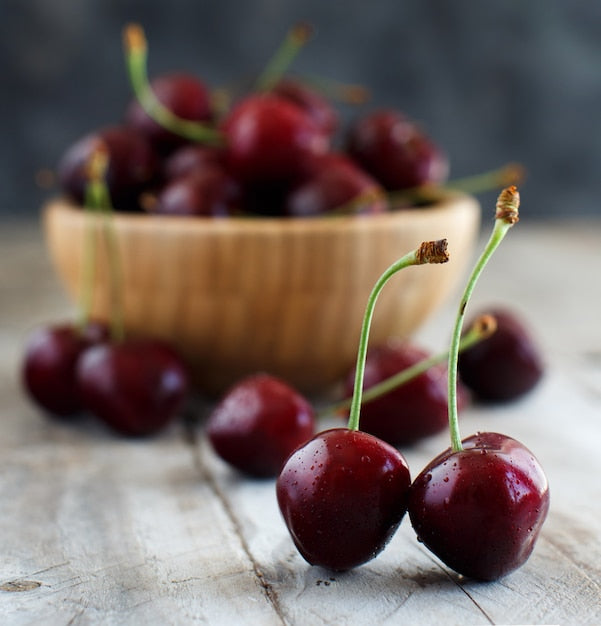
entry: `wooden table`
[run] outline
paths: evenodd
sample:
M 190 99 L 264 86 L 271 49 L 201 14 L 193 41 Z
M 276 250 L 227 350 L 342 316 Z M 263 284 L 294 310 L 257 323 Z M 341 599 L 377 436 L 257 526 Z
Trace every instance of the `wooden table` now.
M 37 324 L 71 317 L 72 310 L 48 262 L 38 223 L 6 221 L 0 224 L 0 299 L 0 624 L 447 624 L 601 624 L 601 221 L 520 224 L 512 230 L 483 275 L 469 308 L 496 302 L 510 303 L 530 321 L 547 358 L 546 378 L 532 394 L 513 404 L 495 407 L 472 406 L 463 416 L 463 436 L 486 429 L 513 435 L 533 450 L 545 468 L 551 485 L 551 510 L 535 551 L 524 567 L 499 582 L 483 584 L 460 578 L 441 564 L 417 542 L 407 518 L 385 551 L 376 560 L 343 575 L 307 565 L 294 549 L 277 509 L 273 482 L 243 479 L 217 460 L 203 438 L 202 425 L 192 430 L 179 425 L 151 441 L 132 441 L 114 437 L 90 420 L 74 426 L 48 419 L 27 401 L 20 389 L 18 372 L 25 336 Z M 417 339 L 435 352 L 446 347 L 454 302 L 426 324 Z M 445 433 L 405 452 L 414 475 L 448 443 Z

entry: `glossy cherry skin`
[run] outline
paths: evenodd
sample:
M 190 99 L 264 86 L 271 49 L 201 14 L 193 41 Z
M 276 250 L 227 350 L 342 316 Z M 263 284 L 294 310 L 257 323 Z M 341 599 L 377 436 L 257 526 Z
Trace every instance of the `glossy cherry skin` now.
M 427 371 L 414 379 L 379 397 L 363 404 L 360 416 L 360 428 L 395 446 L 410 445 L 423 438 L 438 433 L 448 427 L 448 396 L 447 369 L 445 365 L 441 364 L 432 367 Z M 430 356 L 429 352 L 406 342 L 391 340 L 384 344 L 369 349 L 366 360 L 364 380 L 364 389 L 368 389 Z M 469 397 L 466 388 L 459 382 L 457 388 L 457 401 L 459 411 L 467 405 Z M 354 386 L 354 368 L 348 373 L 345 385 L 345 395 L 351 397 Z
M 304 181 L 292 188 L 286 199 L 285 212 L 288 216 L 303 217 L 319 216 L 337 210 L 342 210 L 351 213 L 380 213 L 386 211 L 387 203 L 385 191 L 371 176 L 362 170 L 350 159 L 342 154 L 330 153 L 316 160 L 314 171 Z
M 420 541 L 447 565 L 458 573 L 477 579 L 491 581 L 506 575 L 523 565 L 532 552 L 549 508 L 549 490 L 547 480 L 542 468 L 531 452 L 519 442 L 502 434 L 483 432 L 465 439 L 462 451 L 454 453 L 449 449 L 430 462 L 415 479 L 410 490 L 408 510 L 411 522 Z
M 220 166 L 210 165 L 168 182 L 161 190 L 156 198 L 156 203 L 150 208 L 153 213 L 164 215 L 224 216 L 230 215 L 239 210 L 241 199 L 241 189 L 238 183 L 229 176 Z
M 393 447 L 367 433 L 345 429 L 331 429 L 318 434 L 290 456 L 277 479 L 276 490 L 279 507 L 292 538 L 301 555 L 311 564 L 339 571 L 347 570 L 369 561 L 382 551 L 398 527 L 406 511 L 410 474 L 405 458 Z
M 216 453 L 225 461 L 242 472 L 257 477 L 275 477 L 292 451 L 312 437 L 315 430 L 315 411 L 307 400 L 287 384 L 275 377 L 264 373 L 245 378 L 229 390 L 212 412 L 207 423 L 207 435 Z
M 109 335 L 107 326 L 99 322 L 90 322 L 81 329 L 69 323 L 38 328 L 32 333 L 27 342 L 22 368 L 22 382 L 31 399 L 42 408 L 54 415 L 66 417 L 80 412 L 82 408 L 81 401 L 76 382 L 76 365 L 83 352 L 94 345 L 107 341 Z
M 205 84 L 195 76 L 183 73 L 174 73 L 160 76 L 153 79 L 150 84 L 151 88 L 159 101 L 168 109 L 177 116 L 184 119 L 202 123 L 211 122 L 213 115 L 210 93 Z M 148 115 L 137 100 L 133 100 L 126 111 L 125 122 L 147 137 L 156 148 L 162 153 L 167 152 L 180 145 L 187 143 L 186 139 L 167 130 Z
M 288 100 L 273 94 L 262 94 L 250 96 L 238 103 L 225 119 L 221 127 L 226 137 L 226 161 L 228 170 L 241 181 L 247 183 L 259 183 L 295 180 L 311 168 L 315 157 L 325 153 L 329 147 L 329 138 L 302 109 Z
M 347 142 L 348 152 L 359 164 L 369 172 L 388 190 L 400 190 L 430 183 L 442 183 L 448 176 L 448 160 L 441 150 L 409 120 L 401 112 L 385 109 L 373 112 L 359 119 L 349 128 Z
M 305 83 L 299 80 L 287 77 L 280 80 L 272 89 L 272 93 L 289 100 L 301 108 L 315 123 L 326 134 L 330 136 L 337 130 L 339 120 L 337 112 L 328 100 L 320 93 Z
M 495 317 L 497 324 L 496 330 L 491 336 L 460 354 L 458 361 L 458 370 L 462 380 L 481 401 L 500 402 L 517 399 L 535 387 L 541 379 L 544 372 L 544 365 L 539 349 L 535 344 L 529 331 L 520 319 L 511 311 L 499 308 L 486 311 Z
M 77 365 L 77 380 L 84 406 L 116 432 L 129 436 L 142 436 L 154 434 L 163 428 L 175 418 L 187 397 L 189 386 L 189 376 L 184 363 L 175 351 L 162 341 L 151 339 L 134 339 L 93 347 L 83 354 Z
M 121 126 L 112 126 L 87 135 L 79 140 L 66 151 L 58 166 L 58 175 L 62 189 L 77 203 L 83 204 L 85 197 L 85 190 L 88 183 L 87 168 L 91 155 L 102 141 L 108 152 L 109 162 L 106 177 L 106 181 L 113 206 L 120 210 L 138 210 L 138 195 L 155 182 L 158 172 L 158 158 L 153 148 L 146 138 L 134 129 Z

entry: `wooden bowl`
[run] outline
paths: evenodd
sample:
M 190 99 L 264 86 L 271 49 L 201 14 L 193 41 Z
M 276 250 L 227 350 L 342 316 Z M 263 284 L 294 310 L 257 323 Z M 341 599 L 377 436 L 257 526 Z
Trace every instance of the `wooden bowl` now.
M 171 341 L 188 361 L 198 388 L 211 394 L 219 393 L 245 375 L 262 370 L 279 376 L 307 394 L 322 392 L 338 381 L 355 362 L 360 327 L 369 293 L 378 277 L 391 263 L 427 240 L 448 238 L 451 259 L 447 264 L 407 268 L 393 277 L 378 299 L 369 341 L 374 345 L 392 336 L 408 337 L 441 305 L 463 277 L 479 230 L 480 210 L 475 198 L 450 192 L 431 205 L 371 216 L 352 216 L 306 219 L 264 218 L 194 218 L 115 213 L 112 220 L 121 265 L 123 314 L 127 334 L 157 336 Z M 74 300 L 80 300 L 86 233 L 94 233 L 96 264 L 92 313 L 99 318 L 109 319 L 113 301 L 107 264 L 106 223 L 59 198 L 44 207 L 44 225 L 48 248 L 59 275 Z

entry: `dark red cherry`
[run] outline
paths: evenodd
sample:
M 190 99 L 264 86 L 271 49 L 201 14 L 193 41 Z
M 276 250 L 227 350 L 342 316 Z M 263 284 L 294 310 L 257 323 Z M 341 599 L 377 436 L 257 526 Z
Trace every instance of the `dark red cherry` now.
M 406 511 L 410 474 L 405 458 L 393 447 L 367 433 L 345 429 L 331 429 L 318 434 L 289 457 L 278 478 L 276 488 L 279 507 L 292 538 L 301 555 L 311 564 L 326 567 L 333 570 L 347 570 L 370 560 L 382 551 L 398 527 Z
M 388 190 L 399 190 L 429 183 L 440 183 L 447 179 L 448 171 L 448 162 L 446 157 L 436 145 L 411 121 L 400 112 L 386 109 L 373 112 L 357 120 L 349 129 L 347 140 L 347 148 L 349 153 L 364 169 L 370 173 Z
M 239 184 L 235 181 L 220 167 L 216 165 L 210 165 L 168 182 L 157 195 L 155 203 L 148 208 L 151 212 L 164 215 L 226 216 L 236 212 L 240 208 L 241 198 L 241 190 Z
M 441 431 L 448 427 L 448 397 L 447 366 L 442 364 L 433 367 L 416 378 L 373 400 L 364 403 L 361 410 L 360 428 L 395 446 L 409 445 L 420 439 Z M 410 367 L 430 356 L 429 352 L 408 343 L 395 340 L 391 340 L 384 344 L 369 349 L 366 360 L 364 383 L 364 391 Z M 457 401 L 459 410 L 465 407 L 469 399 L 467 391 L 460 382 L 457 388 Z M 349 398 L 352 394 L 354 385 L 354 369 L 348 373 L 344 391 Z
M 463 451 L 453 452 L 449 449 L 431 461 L 415 479 L 410 490 L 408 510 L 411 522 L 420 541 L 447 565 L 460 574 L 482 580 L 495 580 L 520 567 L 531 554 L 549 508 L 549 491 L 546 477 L 540 465 L 531 452 L 520 442 L 501 434 L 486 432 L 475 435 L 463 440 Z
M 225 119 L 222 126 L 226 141 L 226 161 L 228 169 L 236 177 L 246 183 L 259 183 L 294 180 L 310 169 L 316 156 L 323 154 L 328 150 L 329 141 L 326 135 L 302 109 L 288 100 L 273 94 L 252 95 L 238 103 Z
M 179 148 L 165 158 L 162 172 L 164 180 L 169 181 L 204 169 L 208 166 L 215 165 L 221 165 L 223 158 L 223 153 L 220 149 L 199 144 L 189 144 Z
M 301 108 L 315 123 L 324 133 L 330 136 L 335 132 L 338 126 L 338 113 L 328 100 L 320 93 L 316 90 L 312 88 L 304 82 L 289 77 L 281 79 L 272 89 L 271 92 L 292 102 Z
M 283 381 L 266 374 L 258 374 L 244 379 L 227 392 L 210 415 L 207 426 L 207 433 L 214 450 L 223 460 L 244 473 L 259 477 L 275 477 L 292 451 L 305 442 L 315 433 L 315 412 L 307 400 Z
M 544 367 L 541 355 L 533 340 L 530 332 L 524 324 L 514 313 L 504 309 L 494 309 L 489 312 L 497 320 L 497 329 L 491 336 L 460 354 L 458 361 L 458 370 L 462 380 L 475 394 L 481 400 L 493 402 L 509 401 L 518 398 L 535 387 L 543 375 Z
M 138 196 L 142 191 L 155 181 L 158 171 L 158 159 L 152 147 L 146 138 L 133 129 L 122 126 L 112 126 L 86 136 L 79 140 L 69 148 L 60 161 L 58 168 L 58 175 L 63 190 L 77 203 L 83 204 L 85 197 L 85 190 L 88 183 L 87 167 L 91 157 L 102 141 L 108 151 L 109 164 L 106 174 L 106 182 L 113 205 L 118 210 L 138 210 Z
M 95 346 L 86 351 L 77 364 L 77 380 L 84 406 L 116 432 L 130 436 L 142 436 L 156 433 L 172 421 L 182 407 L 188 392 L 188 373 L 180 357 L 170 346 L 159 340 L 139 339 Z
M 195 76 L 183 73 L 175 73 L 157 77 L 152 80 L 150 85 L 157 98 L 166 108 L 179 117 L 184 119 L 202 123 L 211 121 L 213 115 L 210 94 L 205 84 Z M 126 123 L 145 135 L 160 152 L 166 152 L 188 141 L 166 129 L 150 117 L 137 100 L 133 100 L 128 107 L 126 114 Z
M 27 341 L 22 369 L 22 382 L 31 399 L 43 409 L 53 414 L 61 416 L 70 416 L 79 412 L 82 408 L 76 382 L 76 365 L 83 352 L 91 346 L 108 340 L 108 328 L 100 322 L 89 322 L 81 329 L 72 324 L 65 324 L 43 327 L 34 331 Z
M 341 154 L 331 153 L 319 158 L 316 162 L 312 174 L 304 181 L 292 188 L 286 200 L 285 213 L 290 216 L 305 217 L 321 215 L 338 209 L 353 213 L 380 213 L 387 209 L 386 195 L 383 188 L 368 174 L 347 157 Z

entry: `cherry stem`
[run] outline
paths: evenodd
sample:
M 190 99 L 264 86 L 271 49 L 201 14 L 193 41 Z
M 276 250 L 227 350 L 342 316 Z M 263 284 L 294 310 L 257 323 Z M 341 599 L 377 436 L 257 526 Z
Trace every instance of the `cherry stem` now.
M 417 201 L 422 200 L 431 201 L 436 199 L 441 191 L 447 190 L 460 191 L 466 193 L 476 194 L 496 189 L 518 184 L 522 181 L 525 175 L 523 166 L 518 163 L 509 163 L 496 169 L 470 176 L 451 180 L 444 184 L 429 184 L 388 192 L 388 198 L 392 206 L 401 201 Z
M 452 450 L 457 453 L 462 450 L 462 445 L 458 422 L 457 395 L 457 364 L 462 327 L 466 309 L 476 283 L 484 268 L 494 252 L 508 231 L 519 219 L 519 194 L 516 186 L 511 186 L 504 189 L 498 197 L 496 205 L 495 223 L 491 235 L 484 249 L 476 263 L 469 278 L 460 302 L 452 334 L 448 364 L 448 416 Z
M 436 241 L 423 242 L 417 249 L 410 252 L 395 262 L 387 268 L 376 282 L 369 296 L 360 333 L 353 394 L 351 402 L 348 424 L 348 429 L 356 431 L 359 427 L 360 410 L 362 402 L 364 375 L 369 333 L 377 299 L 385 284 L 394 274 L 407 267 L 414 265 L 420 265 L 428 263 L 444 263 L 448 261 L 447 240 L 443 239 Z
M 86 203 L 91 208 L 101 213 L 104 219 L 104 233 L 106 238 L 109 273 L 109 283 L 111 290 L 112 315 L 111 322 L 111 336 L 114 341 L 121 341 L 124 336 L 124 332 L 121 276 L 119 257 L 118 244 L 112 218 L 113 209 L 108 188 L 105 181 L 109 160 L 108 150 L 104 143 L 99 142 L 88 163 L 87 170 L 88 184 L 86 188 Z
M 138 24 L 130 24 L 125 27 L 123 34 L 126 62 L 130 83 L 137 99 L 148 115 L 159 124 L 168 130 L 189 140 L 212 145 L 223 145 L 225 140 L 223 134 L 208 125 L 178 117 L 161 103 L 156 96 L 149 82 L 147 68 L 147 54 L 148 50 L 147 41 L 142 27 Z
M 328 98 L 347 104 L 354 105 L 364 104 L 370 99 L 371 95 L 368 88 L 359 84 L 346 83 L 323 77 L 311 74 L 301 76 L 302 80 L 324 95 Z
M 364 391 L 362 397 L 362 406 L 408 383 L 427 371 L 432 367 L 448 360 L 449 352 L 445 351 L 424 359 L 369 388 Z M 460 352 L 468 349 L 492 335 L 496 329 L 496 320 L 492 315 L 484 314 L 479 317 L 461 339 L 459 347 Z M 351 398 L 347 398 L 318 412 L 320 417 L 341 412 L 348 409 L 351 404 Z
M 273 89 L 285 73 L 300 50 L 307 42 L 311 37 L 313 33 L 313 28 L 309 23 L 301 22 L 292 27 L 288 32 L 284 40 L 261 73 L 256 81 L 255 86 L 255 91 L 265 92 Z

